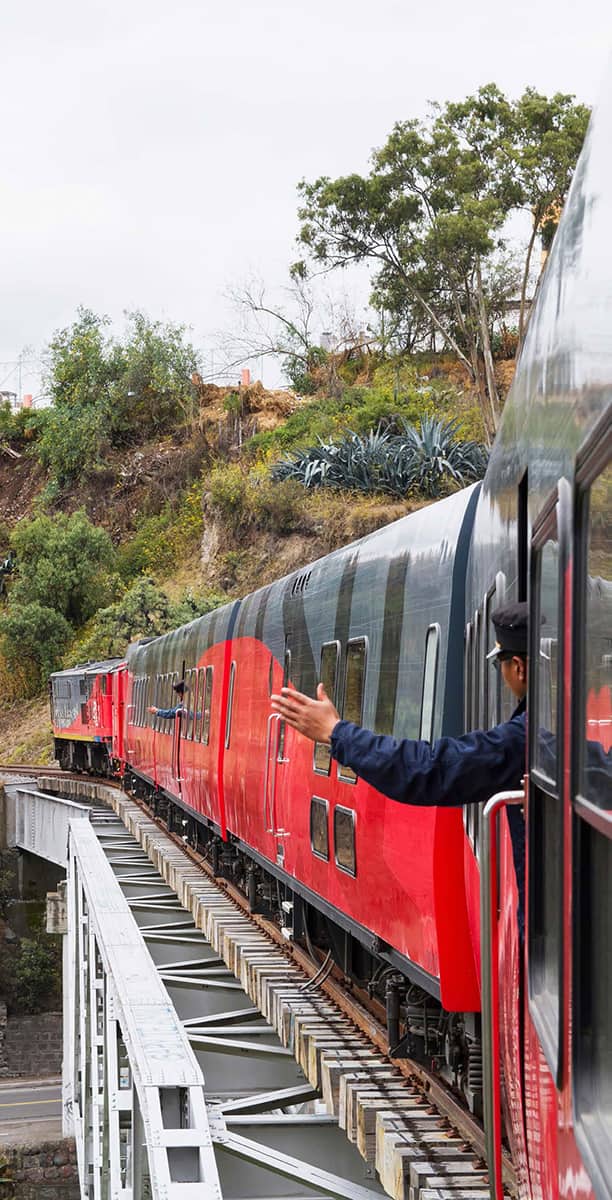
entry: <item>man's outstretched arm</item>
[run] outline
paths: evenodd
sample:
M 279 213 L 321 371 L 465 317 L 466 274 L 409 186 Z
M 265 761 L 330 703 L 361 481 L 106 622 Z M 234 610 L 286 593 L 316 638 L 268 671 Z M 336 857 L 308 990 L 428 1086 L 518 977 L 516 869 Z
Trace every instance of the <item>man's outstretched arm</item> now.
M 490 730 L 475 731 L 457 738 L 443 737 L 432 746 L 426 741 L 396 738 L 372 732 L 350 722 L 342 721 L 320 683 L 316 700 L 287 688 L 272 698 L 272 706 L 291 726 L 313 740 L 330 743 L 333 757 L 341 764 L 351 767 L 359 776 L 384 795 L 399 802 L 423 806 L 436 805 L 455 806 L 486 801 L 495 791 L 519 787 L 525 768 L 525 714 Z

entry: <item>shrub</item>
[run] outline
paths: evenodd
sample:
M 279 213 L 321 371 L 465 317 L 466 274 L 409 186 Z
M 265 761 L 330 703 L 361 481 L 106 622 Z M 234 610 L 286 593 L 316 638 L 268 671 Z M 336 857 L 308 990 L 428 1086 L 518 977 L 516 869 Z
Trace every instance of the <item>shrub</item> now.
M 43 688 L 50 673 L 61 665 L 63 654 L 72 636 L 72 627 L 62 614 L 37 602 L 19 605 L 12 600 L 7 609 L 0 617 L 0 647 L 9 671 L 18 673 L 23 694 L 30 695 Z
M 57 991 L 60 985 L 61 958 L 59 938 L 54 938 L 41 932 L 34 937 L 22 939 L 16 955 L 12 993 L 12 1007 L 22 1013 L 31 1014 L 43 1011 L 51 994 Z
M 43 514 L 18 523 L 11 536 L 11 545 L 17 556 L 17 570 L 11 588 L 11 603 L 16 606 L 34 604 L 55 610 L 75 625 L 81 625 L 103 604 L 111 598 L 114 582 L 111 571 L 115 564 L 115 554 L 110 537 L 103 529 L 93 525 L 82 510 L 71 515 L 62 514 L 52 517 Z
M 235 463 L 224 466 L 217 466 L 211 473 L 208 480 L 209 489 L 207 499 L 208 507 L 233 533 L 252 528 L 280 534 L 285 534 L 301 526 L 303 506 L 301 489 L 291 480 L 283 482 L 273 481 L 266 472 L 259 469 L 248 471 Z

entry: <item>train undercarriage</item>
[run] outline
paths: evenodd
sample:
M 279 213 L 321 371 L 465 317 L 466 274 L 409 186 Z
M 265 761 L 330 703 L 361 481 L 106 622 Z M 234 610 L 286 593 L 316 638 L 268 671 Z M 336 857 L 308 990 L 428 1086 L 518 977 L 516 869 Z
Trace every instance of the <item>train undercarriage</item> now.
M 384 943 L 340 913 L 233 836 L 224 842 L 213 822 L 182 807 L 176 799 L 156 789 L 151 783 L 128 770 L 123 781 L 125 790 L 146 803 L 153 816 L 198 853 L 205 857 L 216 877 L 227 880 L 243 894 L 251 911 L 275 922 L 285 938 L 301 946 L 319 967 L 323 978 L 332 973 L 387 1030 L 390 1057 L 412 1059 L 436 1073 L 462 1097 L 470 1113 L 482 1117 L 482 1055 L 479 1013 L 448 1013 L 423 984 L 416 969 Z

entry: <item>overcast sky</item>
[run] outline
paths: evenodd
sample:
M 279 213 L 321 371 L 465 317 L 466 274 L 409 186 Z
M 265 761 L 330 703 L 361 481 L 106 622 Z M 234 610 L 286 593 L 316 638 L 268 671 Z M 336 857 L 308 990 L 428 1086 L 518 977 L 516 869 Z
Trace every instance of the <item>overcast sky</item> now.
M 611 0 L 518 0 L 504 5 L 487 0 L 443 0 L 417 4 L 395 0 L 91 0 L 4 0 L 0 10 L 2 57 L 2 165 L 0 387 L 17 388 L 17 373 L 9 365 L 27 345 L 39 353 L 55 329 L 73 321 L 79 303 L 110 315 L 120 329 L 123 310 L 138 307 L 152 315 L 192 325 L 194 343 L 210 352 L 219 329 L 232 323 L 224 291 L 254 273 L 267 280 L 272 292 L 285 282 L 296 230 L 296 185 L 299 179 L 366 169 L 371 148 L 383 142 L 394 121 L 425 113 L 427 101 L 460 98 L 491 79 L 513 96 L 530 84 L 545 92 L 568 91 L 593 104 L 612 44 Z M 24 370 L 22 390 L 38 389 L 37 377 Z

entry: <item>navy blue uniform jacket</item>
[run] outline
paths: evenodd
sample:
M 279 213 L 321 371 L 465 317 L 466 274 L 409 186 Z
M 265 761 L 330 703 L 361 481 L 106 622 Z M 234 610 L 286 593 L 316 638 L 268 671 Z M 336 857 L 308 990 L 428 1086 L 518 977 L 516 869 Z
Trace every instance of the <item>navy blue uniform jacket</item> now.
M 332 755 L 340 764 L 349 766 L 363 779 L 387 797 L 403 803 L 433 806 L 458 806 L 486 801 L 496 792 L 520 788 L 525 769 L 526 737 L 525 700 L 521 702 L 510 720 L 489 730 L 477 730 L 456 738 L 444 737 L 433 743 L 407 739 L 399 741 L 388 735 L 378 735 L 347 721 L 339 721 L 334 728 L 331 738 Z
M 397 740 L 387 735 L 378 735 L 347 721 L 339 721 L 334 728 L 331 738 L 332 755 L 340 764 L 349 766 L 363 779 L 384 795 L 399 802 L 420 806 L 459 806 L 487 801 L 496 792 L 521 789 L 526 763 L 526 702 L 523 698 L 510 720 L 489 730 L 477 730 L 456 738 L 444 737 L 432 744 L 421 740 Z M 525 827 L 522 809 L 511 805 L 507 811 L 518 890 L 518 924 L 522 936 L 524 924 L 525 853 Z

